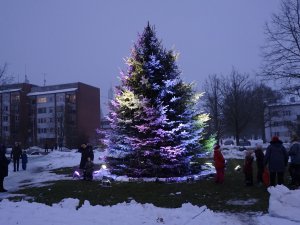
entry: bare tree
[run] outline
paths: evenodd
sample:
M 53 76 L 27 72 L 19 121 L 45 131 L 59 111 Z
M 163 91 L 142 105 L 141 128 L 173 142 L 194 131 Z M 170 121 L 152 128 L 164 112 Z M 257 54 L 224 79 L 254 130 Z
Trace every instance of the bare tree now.
M 0 85 L 6 84 L 11 82 L 13 79 L 13 77 L 8 75 L 7 73 L 8 65 L 7 63 L 2 64 L 4 65 L 0 65 Z
M 210 119 L 208 122 L 208 133 L 216 135 L 216 139 L 218 143 L 221 137 L 222 137 L 223 131 L 222 109 L 223 97 L 221 93 L 221 87 L 222 83 L 220 78 L 216 75 L 210 75 L 203 85 L 203 89 L 205 93 L 204 96 L 204 107 L 206 111 L 210 115 Z
M 266 42 L 262 49 L 263 56 L 262 75 L 269 79 L 275 79 L 283 84 L 283 89 L 289 93 L 297 94 L 300 95 L 300 7 L 300 0 L 282 0 L 281 5 L 280 12 L 272 15 L 270 23 L 266 23 L 265 30 Z
M 239 142 L 242 131 L 246 129 L 252 118 L 253 114 L 253 103 L 252 92 L 253 82 L 251 82 L 248 75 L 239 73 L 238 71 L 233 68 L 231 73 L 226 80 L 224 77 L 224 83 L 222 89 L 222 95 L 224 96 L 223 111 L 224 120 L 226 124 L 228 131 L 233 133 L 235 137 L 237 145 L 239 145 Z
M 257 83 L 255 84 L 254 84 L 252 97 L 253 99 L 253 106 L 252 104 L 253 110 L 253 119 L 251 123 L 252 127 L 253 127 L 259 131 L 261 137 L 264 142 L 266 141 L 266 137 L 265 130 L 268 126 L 269 125 L 272 118 L 272 115 L 266 110 L 268 105 L 269 104 L 274 103 L 278 100 L 282 98 L 279 92 L 273 90 L 269 87 L 262 83 Z

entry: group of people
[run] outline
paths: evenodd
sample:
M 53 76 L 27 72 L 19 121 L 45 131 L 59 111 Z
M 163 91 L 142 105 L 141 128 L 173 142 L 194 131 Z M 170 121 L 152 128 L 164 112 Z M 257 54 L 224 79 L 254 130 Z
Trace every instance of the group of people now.
M 14 172 L 20 171 L 19 170 L 20 160 L 21 158 L 22 165 L 22 169 L 25 170 L 26 170 L 28 159 L 26 151 L 22 151 L 21 145 L 19 142 L 15 142 L 14 146 L 13 146 L 11 151 L 10 158 L 7 158 L 6 155 L 6 146 L 2 144 L 0 146 L 0 192 L 4 192 L 8 191 L 3 187 L 4 178 L 8 176 L 8 166 L 10 163 L 12 159 L 13 162 Z
M 14 170 L 13 170 L 14 172 L 19 171 L 20 160 L 21 158 L 22 165 L 22 169 L 25 170 L 26 170 L 27 166 L 28 158 L 26 150 L 23 150 L 22 152 L 21 144 L 19 142 L 15 142 L 15 144 L 12 149 L 10 157 L 13 161 Z
M 298 135 L 293 135 L 290 147 L 288 151 L 284 146 L 282 141 L 276 136 L 273 137 L 269 144 L 264 155 L 262 147 L 263 146 L 257 145 L 255 151 L 247 150 L 246 153 L 243 167 L 243 171 L 245 176 L 245 186 L 253 186 L 253 164 L 254 158 L 252 154 L 255 153 L 256 162 L 257 168 L 257 181 L 258 185 L 260 185 L 267 182 L 263 179 L 266 171 L 268 175 L 267 180 L 269 181 L 269 185 L 274 186 L 277 184 L 279 185 L 284 184 L 284 174 L 287 167 L 289 158 L 290 158 L 289 169 L 290 174 L 291 178 L 291 185 L 298 187 L 300 186 L 300 144 Z M 225 160 L 222 153 L 219 145 L 214 146 L 214 160 L 216 172 L 215 183 L 224 183 Z

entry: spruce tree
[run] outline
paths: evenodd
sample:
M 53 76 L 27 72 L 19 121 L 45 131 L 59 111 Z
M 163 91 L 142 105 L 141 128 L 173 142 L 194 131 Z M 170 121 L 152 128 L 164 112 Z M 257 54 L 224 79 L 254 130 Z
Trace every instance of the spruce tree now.
M 133 47 L 130 57 L 126 60 L 128 66 L 127 71 L 121 73 L 121 84 L 115 88 L 115 98 L 112 102 L 110 112 L 108 118 L 111 123 L 111 130 L 108 136 L 107 142 L 109 154 L 107 160 L 112 172 L 135 177 L 162 177 L 179 176 L 188 174 L 189 170 L 189 155 L 195 150 L 200 148 L 199 141 L 204 124 L 202 120 L 197 119 L 204 117 L 199 112 L 198 104 L 200 96 L 193 90 L 193 85 L 183 82 L 180 76 L 181 72 L 176 65 L 177 55 L 174 51 L 168 51 L 162 47 L 161 42 L 156 38 L 155 28 L 148 24 Z

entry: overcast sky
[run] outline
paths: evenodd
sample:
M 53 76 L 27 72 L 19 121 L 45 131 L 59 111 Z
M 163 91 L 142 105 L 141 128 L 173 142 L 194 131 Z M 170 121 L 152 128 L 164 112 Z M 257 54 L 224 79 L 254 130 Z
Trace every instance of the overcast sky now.
M 269 20 L 272 13 L 278 11 L 280 0 L 192 0 L 186 1 L 170 0 L 9 0 L 0 0 L 0 64 L 8 63 L 8 73 L 14 75 L 16 81 L 23 82 L 25 75 L 25 67 L 30 84 L 44 85 L 44 73 L 47 85 L 74 82 L 83 82 L 100 88 L 102 105 L 106 106 L 108 88 L 118 84 L 119 71 L 126 68 L 123 60 L 130 55 L 130 50 L 137 38 L 137 34 L 142 32 L 148 21 L 156 27 L 157 35 L 166 49 L 174 49 L 180 53 L 178 64 L 182 72 L 182 78 L 188 82 L 195 81 L 200 89 L 202 83 L 209 74 L 228 74 L 233 66 L 242 73 L 254 74 L 259 68 L 260 62 L 260 47 L 264 42 L 263 25 Z

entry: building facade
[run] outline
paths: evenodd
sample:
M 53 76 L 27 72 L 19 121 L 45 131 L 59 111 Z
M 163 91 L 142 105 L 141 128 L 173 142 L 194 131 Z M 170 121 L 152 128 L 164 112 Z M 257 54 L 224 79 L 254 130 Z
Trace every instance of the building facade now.
M 290 101 L 282 103 L 271 104 L 267 106 L 266 113 L 266 121 L 267 121 L 265 130 L 266 136 L 266 141 L 270 141 L 273 136 L 279 136 L 283 142 L 289 142 L 291 138 L 291 135 L 295 133 L 300 134 L 300 101 L 296 101 L 293 97 Z
M 79 83 L 73 83 L 45 86 L 31 86 L 30 91 L 27 92 L 20 104 L 26 104 L 27 108 L 27 113 L 24 113 L 22 120 L 27 126 L 25 129 L 26 136 L 22 137 L 22 143 L 25 143 L 30 146 L 35 145 L 52 147 L 56 145 L 62 145 L 71 148 L 77 147 L 82 143 L 87 142 L 94 143 L 96 140 L 96 129 L 100 127 L 100 92 L 99 88 L 78 82 Z M 12 138 L 12 133 L 5 133 Z M 12 123 L 7 126 L 11 127 Z
M 11 146 L 15 141 L 26 143 L 29 137 L 29 122 L 28 117 L 30 108 L 29 101 L 27 95 L 31 90 L 34 85 L 25 83 L 19 83 L 21 84 L 1 85 L 0 88 L 0 123 L 1 127 L 0 132 L 0 138 L 1 142 Z

